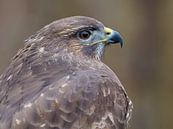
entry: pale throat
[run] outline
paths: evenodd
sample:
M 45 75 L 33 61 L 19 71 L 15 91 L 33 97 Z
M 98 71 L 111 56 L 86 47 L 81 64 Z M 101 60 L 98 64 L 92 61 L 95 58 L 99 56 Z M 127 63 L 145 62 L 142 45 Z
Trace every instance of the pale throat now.
M 97 47 L 95 51 L 95 58 L 101 60 L 103 56 L 105 48 L 106 47 L 104 43 L 101 43 L 97 44 Z

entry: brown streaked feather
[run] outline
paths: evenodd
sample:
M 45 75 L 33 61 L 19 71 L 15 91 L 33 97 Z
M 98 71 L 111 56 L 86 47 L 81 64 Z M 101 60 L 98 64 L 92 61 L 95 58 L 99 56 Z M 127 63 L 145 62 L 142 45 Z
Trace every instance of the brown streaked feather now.
M 47 86 L 45 90 L 40 91 L 39 96 L 34 100 L 25 104 L 20 111 L 15 113 L 13 116 L 12 124 L 14 129 L 18 129 L 26 125 L 33 129 L 40 128 L 44 125 L 45 127 L 54 128 L 52 127 L 65 128 L 67 126 L 72 129 L 75 128 L 87 129 L 90 128 L 97 128 L 97 127 L 101 121 L 104 123 L 105 121 L 105 128 L 117 128 L 115 124 L 120 124 L 117 126 L 122 126 L 126 125 L 126 114 L 123 113 L 126 112 L 128 99 L 124 92 L 118 90 L 122 90 L 118 83 L 114 81 L 114 78 L 109 79 L 107 74 L 103 74 L 101 77 L 100 71 L 93 71 L 87 70 L 89 71 L 85 71 L 77 73 L 75 77 L 69 75 L 64 77 L 57 81 L 55 81 L 50 85 Z M 106 116 L 105 112 L 113 116 Z M 122 103 L 118 102 L 120 99 L 121 96 L 121 102 Z M 21 121 L 16 123 L 16 120 Z M 80 83 L 84 81 L 86 83 Z M 116 109 L 112 109 L 113 106 Z M 105 118 L 102 120 L 104 116 Z M 93 72 L 93 74 L 90 73 Z

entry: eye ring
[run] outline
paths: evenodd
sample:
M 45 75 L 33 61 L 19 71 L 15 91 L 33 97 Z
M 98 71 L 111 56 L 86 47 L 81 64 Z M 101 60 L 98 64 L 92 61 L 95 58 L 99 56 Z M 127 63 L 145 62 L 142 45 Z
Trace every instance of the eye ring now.
M 89 39 L 92 33 L 90 30 L 85 30 L 78 32 L 77 37 L 82 40 L 86 40 Z

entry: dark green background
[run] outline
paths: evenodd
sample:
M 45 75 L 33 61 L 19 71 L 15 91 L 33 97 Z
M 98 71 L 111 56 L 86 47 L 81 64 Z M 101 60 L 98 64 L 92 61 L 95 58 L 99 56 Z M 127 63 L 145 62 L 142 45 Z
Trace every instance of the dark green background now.
M 0 0 L 0 71 L 2 72 L 7 65 L 9 64 L 10 60 L 17 51 L 17 50 L 23 46 L 23 40 L 45 25 L 57 19 L 74 15 L 84 15 L 93 17 L 103 22 L 107 26 L 119 31 L 124 36 L 125 45 L 122 50 L 118 45 L 108 48 L 105 55 L 104 62 L 110 66 L 118 75 L 134 104 L 133 117 L 130 123 L 130 129 L 173 129 L 173 72 L 173 4 L 173 0 Z

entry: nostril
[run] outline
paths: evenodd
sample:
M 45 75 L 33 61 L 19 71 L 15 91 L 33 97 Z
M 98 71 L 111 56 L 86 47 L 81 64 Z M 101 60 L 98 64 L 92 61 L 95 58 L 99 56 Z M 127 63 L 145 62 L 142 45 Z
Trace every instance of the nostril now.
M 106 35 L 110 35 L 111 33 L 110 32 L 106 32 Z

